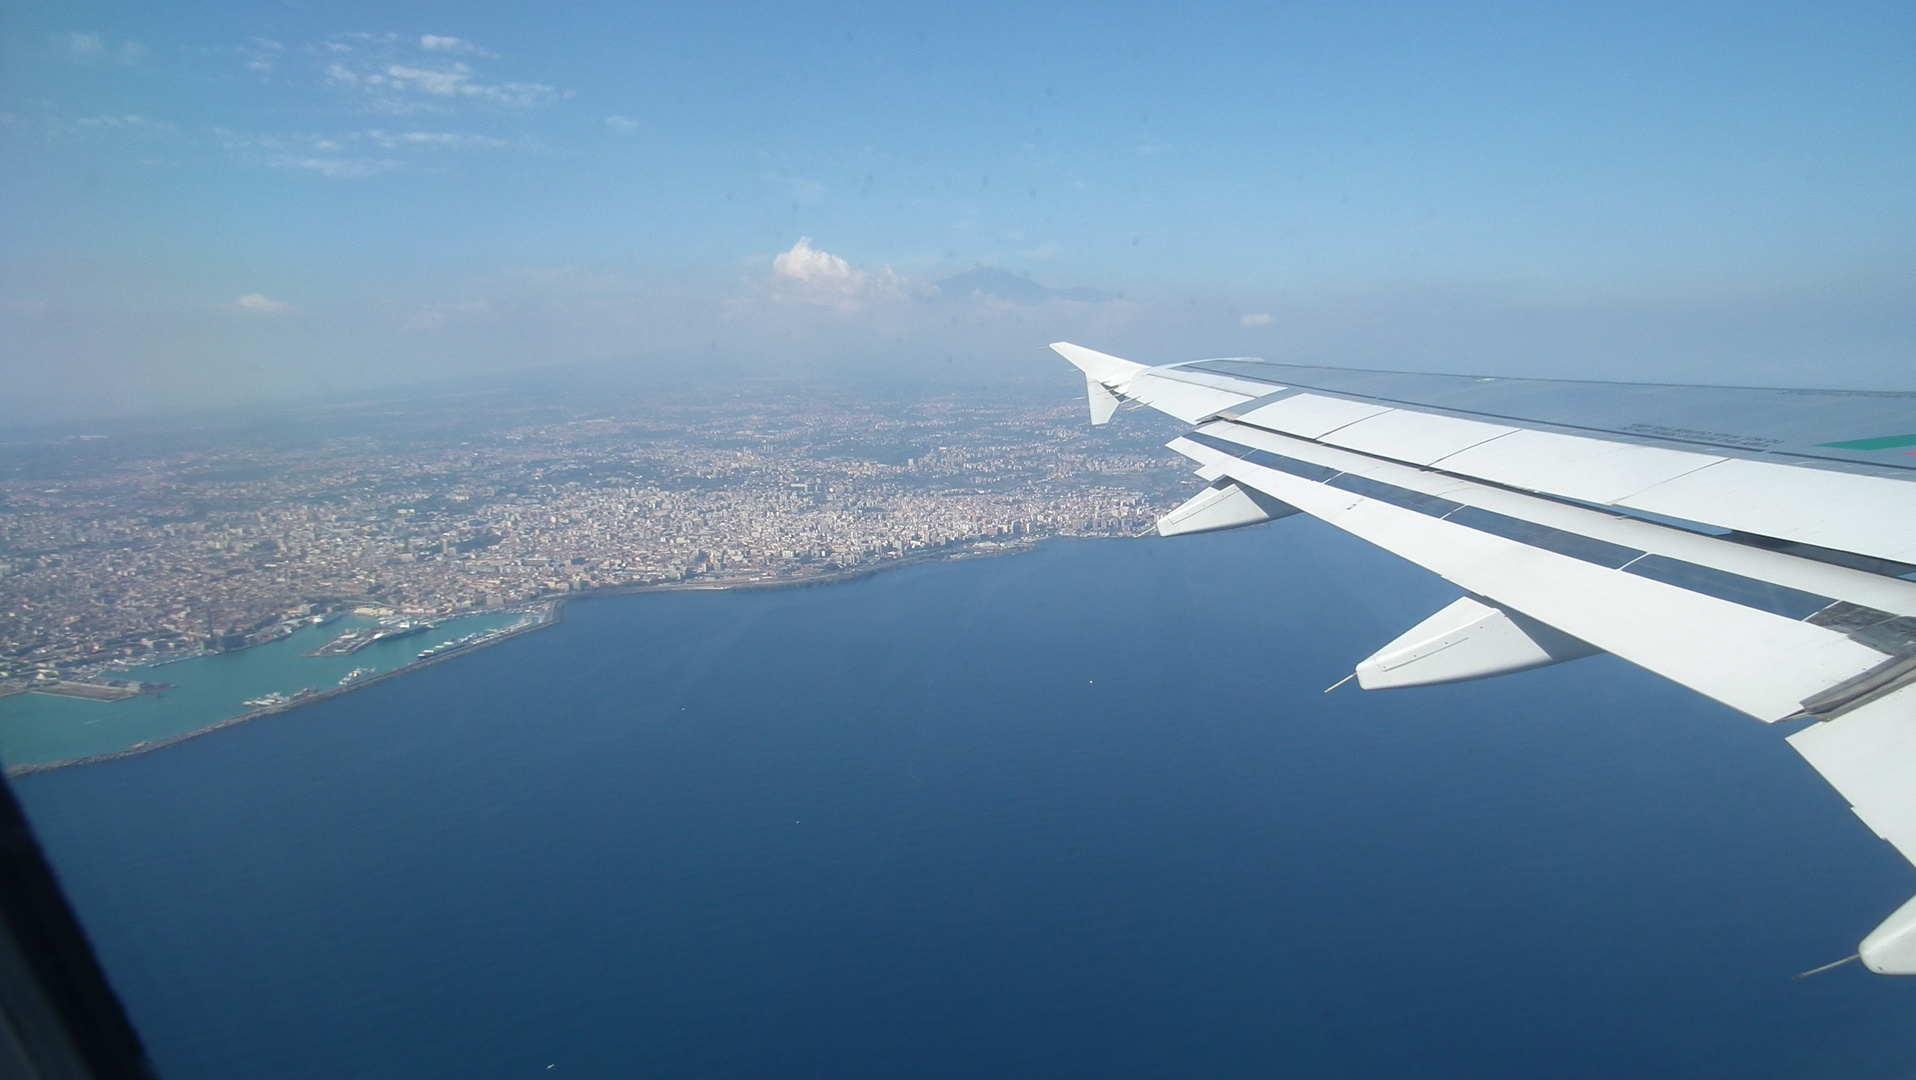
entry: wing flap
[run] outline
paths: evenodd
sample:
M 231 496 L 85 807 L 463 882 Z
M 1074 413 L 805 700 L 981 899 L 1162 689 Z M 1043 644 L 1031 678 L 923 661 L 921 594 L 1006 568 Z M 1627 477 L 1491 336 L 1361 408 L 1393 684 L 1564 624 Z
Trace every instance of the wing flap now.
M 1624 569 L 1649 554 L 1563 525 L 1607 516 L 1481 486 L 1318 446 L 1312 455 L 1320 461 L 1342 454 L 1351 472 L 1294 458 L 1248 459 L 1188 437 L 1173 441 L 1172 447 L 1238 481 L 1411 560 L 1474 592 L 1759 718 L 1773 721 L 1798 713 L 1803 699 L 1877 665 L 1884 654 L 1825 627 Z M 1556 524 L 1513 517 L 1508 512 L 1531 502 Z M 1789 556 L 1754 550 L 1772 561 L 1801 562 Z M 1645 522 L 1609 522 L 1672 534 Z M 1692 535 L 1686 541 L 1735 546 Z M 1202 434 L 1226 431 L 1225 424 L 1212 424 Z M 1348 479 L 1360 476 L 1373 485 L 1367 488 Z
M 1916 774 L 1916 685 L 1909 685 L 1834 719 L 1816 723 L 1790 736 L 1787 741 L 1849 802 L 1859 818 L 1916 864 L 1916 784 L 1910 781 Z

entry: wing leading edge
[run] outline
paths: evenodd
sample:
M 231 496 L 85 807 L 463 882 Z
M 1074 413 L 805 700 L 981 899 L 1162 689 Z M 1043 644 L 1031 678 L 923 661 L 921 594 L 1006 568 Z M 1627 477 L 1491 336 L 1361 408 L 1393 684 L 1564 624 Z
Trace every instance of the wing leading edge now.
M 1470 592 L 1359 663 L 1354 676 L 1366 690 L 1476 679 L 1607 651 L 1764 721 L 1811 720 L 1787 739 L 1883 839 L 1916 864 L 1916 547 L 1916 396 L 1488 379 L 1268 365 L 1242 358 L 1147 366 L 1063 342 L 1051 348 L 1084 372 L 1094 423 L 1104 423 L 1121 401 L 1140 401 L 1196 427 L 1170 443 L 1212 485 L 1159 522 L 1162 536 L 1227 528 L 1305 512 L 1430 569 Z M 1862 940 L 1860 959 L 1879 974 L 1916 974 L 1916 898 Z

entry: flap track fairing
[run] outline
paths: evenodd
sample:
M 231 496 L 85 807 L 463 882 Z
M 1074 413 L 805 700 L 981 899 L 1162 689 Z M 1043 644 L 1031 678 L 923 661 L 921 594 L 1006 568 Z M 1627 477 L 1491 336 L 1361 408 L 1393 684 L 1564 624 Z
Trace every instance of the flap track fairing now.
M 1356 666 L 1358 685 L 1367 690 L 1418 686 L 1467 681 L 1536 668 L 1596 654 L 1602 650 L 1526 616 L 1465 596 L 1423 621 Z
M 1159 535 L 1166 537 L 1223 530 L 1256 524 L 1299 513 L 1297 509 L 1262 492 L 1226 478 L 1218 478 L 1208 487 L 1162 517 L 1157 524 Z

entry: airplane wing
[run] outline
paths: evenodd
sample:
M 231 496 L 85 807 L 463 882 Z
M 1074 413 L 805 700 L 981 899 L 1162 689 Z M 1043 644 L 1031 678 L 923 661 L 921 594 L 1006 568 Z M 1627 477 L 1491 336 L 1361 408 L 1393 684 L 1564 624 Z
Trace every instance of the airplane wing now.
M 1105 423 L 1126 400 L 1148 405 L 1195 426 L 1168 446 L 1195 462 L 1208 487 L 1158 522 L 1162 536 L 1232 528 L 1305 512 L 1438 573 L 1469 592 L 1358 664 L 1353 677 L 1367 690 L 1477 679 L 1608 651 L 1765 722 L 1809 721 L 1787 739 L 1877 834 L 1916 864 L 1916 393 L 1701 387 L 1449 376 L 1292 366 L 1234 357 L 1149 367 L 1065 342 L 1050 347 L 1085 373 L 1093 423 Z M 1878 974 L 1916 974 L 1916 899 L 1911 899 L 1860 943 L 1859 958 Z

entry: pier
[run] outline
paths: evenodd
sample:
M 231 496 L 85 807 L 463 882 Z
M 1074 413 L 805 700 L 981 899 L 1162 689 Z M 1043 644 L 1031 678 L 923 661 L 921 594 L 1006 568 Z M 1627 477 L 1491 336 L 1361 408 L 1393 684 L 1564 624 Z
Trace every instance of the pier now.
M 401 638 L 423 633 L 433 629 L 436 623 L 422 622 L 379 626 L 348 631 L 304 655 L 311 657 L 327 657 L 352 655 L 376 642 Z

